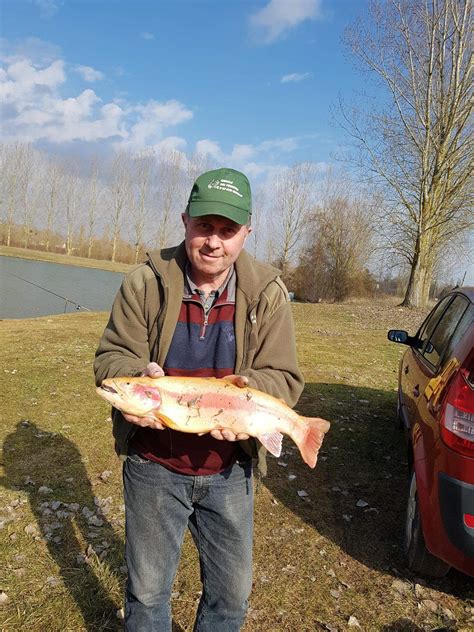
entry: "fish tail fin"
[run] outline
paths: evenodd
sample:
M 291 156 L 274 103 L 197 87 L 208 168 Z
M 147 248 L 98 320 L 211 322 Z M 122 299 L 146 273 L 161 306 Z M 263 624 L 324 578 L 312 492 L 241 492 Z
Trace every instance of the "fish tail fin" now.
M 305 417 L 297 424 L 291 435 L 299 449 L 303 459 L 312 469 L 316 465 L 318 453 L 323 441 L 324 435 L 330 428 L 330 423 L 323 419 L 315 417 L 316 418 Z

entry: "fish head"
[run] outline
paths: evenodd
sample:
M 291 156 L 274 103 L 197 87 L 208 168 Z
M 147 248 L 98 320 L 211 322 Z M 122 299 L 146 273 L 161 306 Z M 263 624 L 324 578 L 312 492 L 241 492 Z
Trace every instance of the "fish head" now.
M 122 412 L 140 417 L 148 416 L 152 416 L 152 412 L 160 407 L 161 401 L 161 396 L 158 387 L 149 384 L 149 380 L 145 382 L 141 382 L 139 378 L 124 378 L 111 378 L 103 380 L 100 387 L 96 389 L 97 393 L 114 407 Z

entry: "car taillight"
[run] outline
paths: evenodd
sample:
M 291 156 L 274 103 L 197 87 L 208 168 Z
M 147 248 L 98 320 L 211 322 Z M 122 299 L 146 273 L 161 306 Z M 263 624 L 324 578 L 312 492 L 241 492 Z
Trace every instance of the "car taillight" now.
M 443 406 L 441 421 L 441 437 L 445 444 L 454 450 L 470 457 L 474 457 L 474 390 L 468 381 L 468 371 L 465 369 L 460 369 L 450 384 L 446 399 Z

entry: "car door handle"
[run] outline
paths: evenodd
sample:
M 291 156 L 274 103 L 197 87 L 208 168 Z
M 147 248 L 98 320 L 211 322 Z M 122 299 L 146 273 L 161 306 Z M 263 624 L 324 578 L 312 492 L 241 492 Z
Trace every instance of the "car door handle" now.
M 416 385 L 413 389 L 413 393 L 414 397 L 419 397 L 420 393 L 419 389 L 419 385 Z

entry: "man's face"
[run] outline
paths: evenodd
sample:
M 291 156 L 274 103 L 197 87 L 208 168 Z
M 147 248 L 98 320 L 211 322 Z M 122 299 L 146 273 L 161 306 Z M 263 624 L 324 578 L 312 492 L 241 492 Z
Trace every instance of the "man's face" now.
M 214 281 L 219 284 L 224 281 L 230 266 L 234 263 L 241 251 L 248 235 L 251 231 L 250 227 L 242 225 L 224 217 L 216 215 L 209 215 L 193 218 L 184 213 L 182 217 L 185 228 L 185 243 L 187 255 L 194 274 L 195 283 Z

